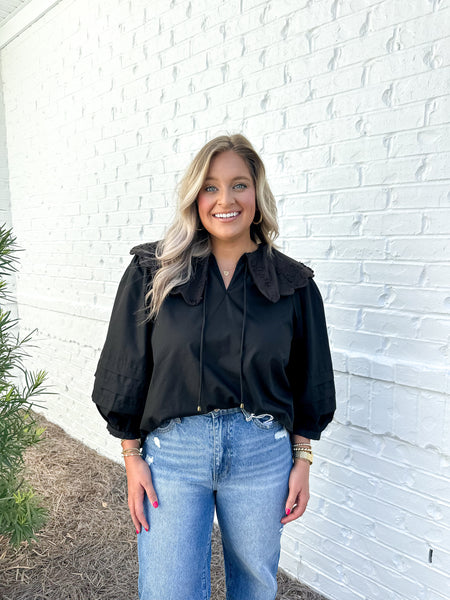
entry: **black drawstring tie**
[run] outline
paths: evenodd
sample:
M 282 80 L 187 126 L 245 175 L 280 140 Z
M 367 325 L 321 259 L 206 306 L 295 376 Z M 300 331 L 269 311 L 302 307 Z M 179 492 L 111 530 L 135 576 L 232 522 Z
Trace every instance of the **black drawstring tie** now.
M 247 269 L 247 261 L 245 262 L 244 279 L 244 300 L 243 317 L 241 334 L 240 353 L 240 408 L 244 410 L 243 389 L 243 356 L 244 336 L 246 319 L 247 305 L 247 287 L 246 283 Z
M 205 284 L 203 301 L 202 316 L 201 336 L 200 341 L 200 356 L 199 375 L 200 379 L 199 386 L 198 399 L 197 412 L 201 412 L 201 398 L 202 394 L 203 372 L 203 354 L 204 336 L 204 332 L 206 316 L 206 301 L 207 287 L 207 283 Z

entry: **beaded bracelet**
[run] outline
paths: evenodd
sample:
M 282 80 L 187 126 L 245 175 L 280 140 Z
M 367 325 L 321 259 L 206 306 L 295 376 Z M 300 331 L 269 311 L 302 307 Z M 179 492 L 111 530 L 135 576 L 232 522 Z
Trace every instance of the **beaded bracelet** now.
M 293 444 L 292 446 L 292 450 L 301 450 L 309 452 L 313 451 L 312 450 L 311 445 L 297 444 Z

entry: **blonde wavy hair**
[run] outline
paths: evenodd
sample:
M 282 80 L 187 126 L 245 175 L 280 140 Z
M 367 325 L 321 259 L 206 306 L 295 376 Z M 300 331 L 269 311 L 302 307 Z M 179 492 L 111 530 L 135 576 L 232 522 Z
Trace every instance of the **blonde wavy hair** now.
M 202 224 L 198 213 L 197 198 L 207 176 L 212 158 L 222 152 L 232 151 L 239 155 L 245 162 L 252 177 L 255 188 L 256 198 L 256 217 L 250 228 L 251 239 L 256 243 L 261 242 L 267 243 L 269 254 L 274 246 L 274 241 L 279 235 L 276 203 L 267 181 L 263 162 L 247 138 L 240 134 L 218 136 L 204 145 L 191 162 L 177 188 L 178 200 L 175 218 L 164 237 L 157 245 L 155 255 L 160 265 L 154 276 L 151 288 L 144 297 L 149 308 L 148 319 L 156 317 L 165 298 L 175 286 L 186 283 L 192 276 L 192 258 L 208 256 L 212 248 L 209 234 Z

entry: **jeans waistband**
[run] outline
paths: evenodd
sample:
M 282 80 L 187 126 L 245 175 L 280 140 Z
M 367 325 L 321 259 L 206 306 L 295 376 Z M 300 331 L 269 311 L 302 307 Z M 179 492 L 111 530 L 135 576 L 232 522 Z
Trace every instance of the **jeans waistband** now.
M 203 413 L 202 417 L 203 416 L 209 416 L 213 417 L 242 412 L 241 408 L 239 407 L 232 407 L 234 408 L 222 409 L 215 409 L 207 413 Z

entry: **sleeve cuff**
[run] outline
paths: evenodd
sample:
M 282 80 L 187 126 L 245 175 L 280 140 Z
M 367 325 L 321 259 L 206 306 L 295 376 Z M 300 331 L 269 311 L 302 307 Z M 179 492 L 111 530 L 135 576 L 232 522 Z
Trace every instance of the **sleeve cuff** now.
M 107 425 L 107 429 L 112 436 L 122 439 L 140 439 L 142 435 L 138 432 L 120 431 L 114 428 L 108 423 Z
M 293 436 L 294 435 L 298 435 L 307 438 L 316 440 L 320 440 L 321 432 L 308 430 L 304 429 L 296 429 L 292 431 Z

